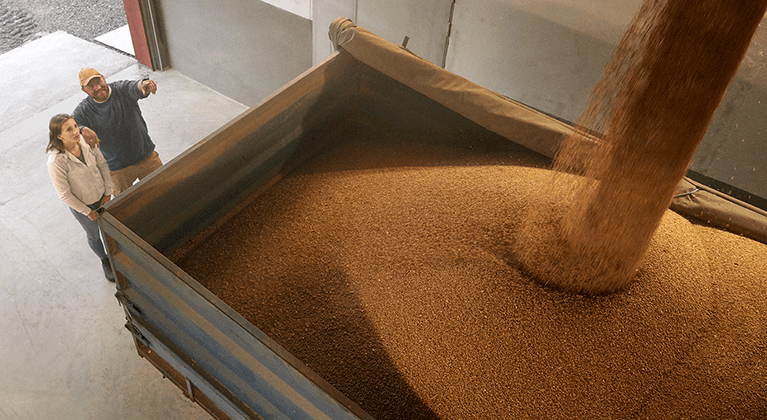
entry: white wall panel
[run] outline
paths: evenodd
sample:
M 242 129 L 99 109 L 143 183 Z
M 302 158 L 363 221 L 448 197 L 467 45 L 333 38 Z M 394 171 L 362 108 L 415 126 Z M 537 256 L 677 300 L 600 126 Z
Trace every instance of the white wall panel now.
M 311 19 L 311 0 L 263 0 L 263 1 L 307 19 Z
M 214 3 L 209 0 L 162 0 L 157 2 L 171 67 L 183 74 L 243 104 L 250 106 L 259 102 L 310 67 L 312 63 L 311 38 L 311 21 L 295 14 L 258 0 L 218 0 Z
M 367 29 L 390 42 L 401 45 L 405 37 L 409 37 L 407 49 L 437 65 L 441 66 L 443 60 L 452 0 L 358 0 L 357 24 Z
M 608 43 L 617 45 L 632 19 L 644 0 L 556 0 L 540 1 L 518 0 L 499 0 L 500 3 L 505 3 L 509 7 L 534 15 L 562 26 L 572 31 L 581 33 Z M 460 4 L 470 7 L 477 7 L 475 0 L 468 0 Z
M 604 67 L 609 61 L 621 36 L 616 39 L 614 45 L 594 35 L 575 30 L 556 20 L 569 15 L 588 16 L 583 10 L 569 9 L 563 4 L 554 5 L 546 2 L 552 9 L 542 9 L 543 6 L 521 7 L 515 1 L 493 0 L 472 0 L 457 3 L 455 11 L 446 68 L 451 71 L 490 89 L 541 110 L 574 122 L 587 103 L 590 92 L 601 76 Z M 625 10 L 629 22 L 633 11 Z M 602 29 L 611 25 L 601 24 Z M 600 30 L 599 34 L 606 34 L 605 30 Z
M 357 0 L 313 0 L 312 5 L 313 47 L 313 64 L 316 64 L 323 60 L 333 53 L 334 49 L 328 35 L 328 31 L 331 23 L 337 18 L 341 17 L 350 19 L 357 23 Z
M 453 0 L 313 0 L 312 5 L 314 39 L 313 44 L 314 57 L 312 62 L 317 63 L 332 53 L 333 49 L 328 37 L 328 30 L 331 22 L 338 17 L 348 18 L 390 42 L 401 45 L 405 37 L 409 38 L 407 49 L 441 67 L 444 58 L 445 46 L 449 25 L 449 16 Z

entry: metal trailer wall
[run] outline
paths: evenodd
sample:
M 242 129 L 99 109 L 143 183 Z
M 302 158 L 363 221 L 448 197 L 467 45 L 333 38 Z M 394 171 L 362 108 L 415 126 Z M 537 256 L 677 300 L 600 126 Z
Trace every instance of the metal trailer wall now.
M 357 419 L 370 417 L 350 401 L 172 263 L 169 257 L 201 232 L 225 221 L 224 216 L 266 187 L 314 152 L 317 130 L 326 129 L 336 118 L 349 118 L 350 97 L 359 89 L 359 66 L 348 56 L 335 56 L 281 89 L 257 107 L 253 107 L 168 163 L 105 207 L 99 220 L 117 277 L 117 297 L 124 309 L 139 354 L 151 362 L 192 399 L 219 419 Z

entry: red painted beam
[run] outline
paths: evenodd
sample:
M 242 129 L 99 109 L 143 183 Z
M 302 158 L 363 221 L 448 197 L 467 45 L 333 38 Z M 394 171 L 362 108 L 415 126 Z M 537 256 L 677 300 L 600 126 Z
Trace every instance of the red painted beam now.
M 134 50 L 134 54 L 137 60 L 148 67 L 153 68 L 143 21 L 140 6 L 138 0 L 123 0 L 130 33 Z

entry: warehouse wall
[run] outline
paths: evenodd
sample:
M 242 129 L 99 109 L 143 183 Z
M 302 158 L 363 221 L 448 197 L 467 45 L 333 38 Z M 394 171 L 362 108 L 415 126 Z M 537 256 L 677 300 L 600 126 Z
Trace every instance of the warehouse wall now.
M 313 48 L 313 64 L 317 64 L 332 54 L 334 50 L 328 35 L 329 28 L 332 21 L 339 17 L 347 18 L 359 23 L 357 17 L 357 0 L 312 0 Z
M 437 65 L 442 65 L 445 49 L 445 43 L 448 33 L 450 13 L 453 0 L 312 0 L 312 15 L 314 26 L 314 64 L 332 54 L 333 50 L 328 37 L 328 30 L 331 22 L 339 17 L 348 18 L 390 42 L 402 45 L 405 37 L 409 38 L 407 49 Z
M 223 94 L 248 106 L 256 104 L 312 66 L 312 27 L 311 20 L 276 6 L 257 0 L 157 0 L 156 5 L 171 68 Z
M 333 52 L 327 33 L 331 21 L 340 16 L 349 18 L 390 42 L 401 44 L 405 36 L 409 37 L 408 49 L 430 61 L 479 84 L 532 106 L 566 119 L 575 120 L 587 102 L 589 94 L 642 0 L 593 0 L 589 1 L 563 0 L 545 3 L 522 0 L 473 0 L 469 2 L 456 1 L 452 16 L 453 0 L 427 0 L 416 2 L 405 0 L 312 0 L 314 30 L 314 64 L 320 61 Z
M 617 44 L 572 29 L 548 18 L 515 7 L 509 1 L 487 0 L 475 0 L 484 7 L 456 7 L 454 23 L 446 69 L 497 92 L 536 108 L 573 122 L 584 109 L 591 91 L 601 76 L 603 68 L 610 60 Z
M 172 67 L 208 86 L 247 105 L 255 104 L 310 67 L 334 53 L 328 35 L 329 24 L 337 17 L 349 18 L 392 43 L 401 44 L 405 36 L 409 37 L 408 49 L 435 64 L 490 89 L 545 112 L 573 122 L 585 108 L 592 90 L 643 0 L 556 0 L 545 2 L 532 2 L 525 0 L 420 0 L 267 0 L 278 7 L 256 0 L 159 0 Z M 767 43 L 767 28 L 758 33 L 749 53 L 718 111 L 691 166 L 696 175 L 722 183 L 722 189 L 736 191 L 738 199 L 753 197 L 752 204 L 767 206 L 767 127 L 761 126 L 767 105 L 767 79 L 764 50 Z

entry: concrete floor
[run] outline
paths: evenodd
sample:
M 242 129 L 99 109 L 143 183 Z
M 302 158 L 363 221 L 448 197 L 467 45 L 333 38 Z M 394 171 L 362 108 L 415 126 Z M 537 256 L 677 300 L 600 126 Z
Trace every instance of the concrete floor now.
M 141 101 L 140 105 L 161 159 L 167 162 L 244 111 L 246 107 L 174 71 L 152 72 L 132 57 L 57 31 L 0 56 L 0 114 L 4 125 L 0 130 L 0 254 L 0 328 L 4 334 L 0 340 L 0 420 L 47 419 L 72 420 L 101 419 L 209 419 L 209 415 L 187 398 L 136 352 L 130 333 L 124 327 L 126 316 L 114 296 L 115 286 L 104 279 L 98 259 L 87 246 L 84 233 L 64 203 L 59 200 L 46 170 L 47 124 L 53 115 L 60 112 L 70 113 L 85 95 L 78 87 L 76 74 L 82 66 L 98 68 L 111 81 L 149 76 L 158 83 L 157 94 Z

